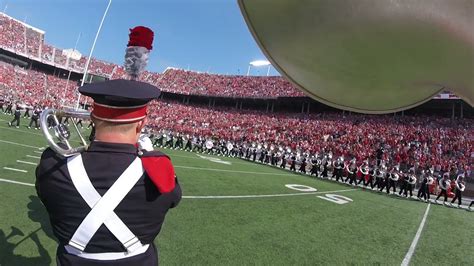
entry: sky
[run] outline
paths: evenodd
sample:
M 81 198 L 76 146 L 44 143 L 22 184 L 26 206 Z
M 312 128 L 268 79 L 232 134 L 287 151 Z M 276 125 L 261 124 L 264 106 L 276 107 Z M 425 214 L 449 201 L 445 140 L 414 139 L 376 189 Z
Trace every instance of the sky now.
M 247 74 L 248 62 L 265 58 L 250 33 L 242 16 L 236 0 L 112 0 L 92 57 L 122 65 L 124 53 L 128 39 L 129 29 L 139 25 L 147 26 L 155 32 L 155 39 L 147 71 L 161 72 L 167 67 L 173 67 L 220 74 Z M 88 56 L 100 21 L 107 6 L 109 0 L 0 0 L 0 10 L 13 17 L 35 27 L 45 31 L 45 42 L 61 49 L 73 48 L 80 34 L 77 48 L 83 55 Z M 267 68 L 252 68 L 250 75 L 266 75 Z M 279 75 L 272 67 L 269 75 Z

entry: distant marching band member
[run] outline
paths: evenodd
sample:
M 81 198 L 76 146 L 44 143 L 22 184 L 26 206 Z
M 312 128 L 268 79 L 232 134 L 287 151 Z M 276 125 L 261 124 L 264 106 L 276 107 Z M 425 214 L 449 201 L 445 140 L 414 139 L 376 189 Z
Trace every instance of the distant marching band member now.
M 307 162 L 306 164 L 306 159 L 305 156 L 302 160 L 302 161 L 300 165 L 299 171 L 302 173 L 306 174 L 306 168 Z
M 293 153 L 291 156 L 291 160 L 290 169 L 292 171 L 296 171 L 296 157 Z
M 358 168 L 359 181 L 358 179 L 357 185 L 360 185 L 360 183 L 365 183 L 367 175 L 368 175 L 369 171 L 369 169 L 367 161 L 362 162 L 364 163 Z
M 430 188 L 435 182 L 435 180 L 432 175 L 433 175 L 433 173 L 431 170 L 428 175 L 427 188 L 426 195 L 427 193 L 427 199 L 430 200 L 430 194 L 431 196 Z
M 438 183 L 441 190 L 436 199 L 435 202 L 438 203 L 437 200 L 442 196 L 440 195 L 444 195 L 444 199 L 443 203 L 445 204 L 447 200 L 447 190 L 449 186 L 448 173 L 444 173 L 442 179 L 440 179 Z
M 338 159 L 334 161 L 334 174 L 337 182 L 338 182 L 340 178 L 342 182 L 343 178 L 342 179 L 343 170 L 344 166 L 343 157 L 339 157 Z
M 365 184 L 364 184 L 367 188 L 370 183 L 371 189 L 375 188 L 374 187 L 374 180 L 376 172 L 376 167 L 374 166 L 369 166 L 368 177 L 368 178 Z
M 386 190 L 387 194 L 390 194 L 390 188 L 393 188 L 393 192 L 395 195 L 396 191 L 396 183 L 397 183 L 399 179 L 399 175 L 397 172 L 397 168 L 395 167 L 393 167 L 391 172 L 389 174 L 389 178 L 387 188 Z
M 420 200 L 423 198 L 424 201 L 427 201 L 427 195 L 428 193 L 428 198 L 429 200 L 429 195 L 428 182 L 429 178 L 428 173 L 427 175 L 423 169 L 419 180 L 419 184 L 420 186 L 417 194 L 417 198 Z
M 383 165 L 378 168 L 376 168 L 375 173 L 376 180 L 374 184 L 374 187 L 376 187 L 376 189 L 380 189 L 382 187 L 384 175 Z
M 354 183 L 355 186 L 356 184 L 356 172 L 357 168 L 356 164 L 355 159 L 353 159 L 347 169 L 348 173 L 349 184 L 352 185 Z M 346 180 L 347 182 L 347 179 Z
M 408 190 L 410 193 L 410 198 L 413 197 L 413 193 L 412 193 L 414 185 L 415 185 L 417 180 L 415 176 L 414 169 L 412 169 L 414 168 L 410 169 L 407 181 L 405 192 L 405 197 L 408 197 Z
M 380 187 L 379 192 L 381 192 L 389 185 L 390 175 L 390 174 L 385 168 L 383 173 L 384 173 L 382 178 Z
M 451 202 L 451 207 L 457 198 L 458 200 L 458 209 L 461 205 L 462 201 L 462 193 L 465 189 L 465 185 L 463 179 L 463 175 L 459 175 L 457 178 L 456 183 L 455 195 Z
M 285 169 L 286 168 L 287 158 L 286 160 L 286 156 L 284 153 L 282 156 L 280 167 L 281 168 Z
M 317 177 L 318 176 L 318 172 L 319 166 L 317 163 L 317 158 L 315 157 L 314 156 L 311 160 L 311 166 L 310 175 L 313 176 L 313 175 Z
M 323 169 L 321 175 L 322 178 L 326 178 L 328 177 L 328 173 L 329 159 L 326 154 L 323 160 L 322 165 Z
M 404 193 L 406 194 L 407 187 L 408 181 L 408 176 L 407 174 L 400 171 L 399 179 L 400 189 L 399 193 L 397 194 L 400 196 Z

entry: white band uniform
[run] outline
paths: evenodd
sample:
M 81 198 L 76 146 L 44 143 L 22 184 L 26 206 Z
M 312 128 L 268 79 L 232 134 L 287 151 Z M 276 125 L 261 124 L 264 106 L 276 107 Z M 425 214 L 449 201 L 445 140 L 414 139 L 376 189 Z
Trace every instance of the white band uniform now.
M 75 187 L 81 196 L 92 209 L 84 219 L 76 230 L 68 245 L 64 246 L 67 252 L 74 255 L 85 258 L 99 260 L 115 260 L 129 257 L 144 253 L 148 249 L 149 245 L 143 245 L 140 241 L 114 212 L 114 210 L 138 181 L 144 172 L 140 158 L 138 157 L 133 161 L 102 197 L 94 188 L 88 176 L 84 167 L 81 155 L 68 158 L 67 166 L 70 176 Z M 93 253 L 87 253 L 83 252 L 90 240 L 103 223 L 108 229 L 122 244 L 128 250 L 125 252 Z

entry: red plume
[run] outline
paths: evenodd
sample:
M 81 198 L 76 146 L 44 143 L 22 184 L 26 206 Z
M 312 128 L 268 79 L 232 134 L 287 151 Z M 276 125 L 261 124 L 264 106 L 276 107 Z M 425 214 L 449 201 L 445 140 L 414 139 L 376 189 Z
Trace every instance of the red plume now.
M 147 48 L 148 50 L 152 50 L 152 45 L 154 37 L 154 32 L 150 29 L 146 27 L 142 26 L 138 26 L 130 30 L 128 46 L 128 47 L 133 46 L 138 46 Z

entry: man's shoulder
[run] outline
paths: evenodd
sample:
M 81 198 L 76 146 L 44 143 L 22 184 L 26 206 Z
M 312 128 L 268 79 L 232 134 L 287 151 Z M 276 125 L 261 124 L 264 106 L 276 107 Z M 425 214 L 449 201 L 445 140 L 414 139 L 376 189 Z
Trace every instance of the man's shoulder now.
M 166 154 L 160 151 L 152 150 L 154 151 L 143 151 L 143 154 L 141 156 L 142 158 L 155 157 L 165 157 L 169 159 L 171 158 Z

